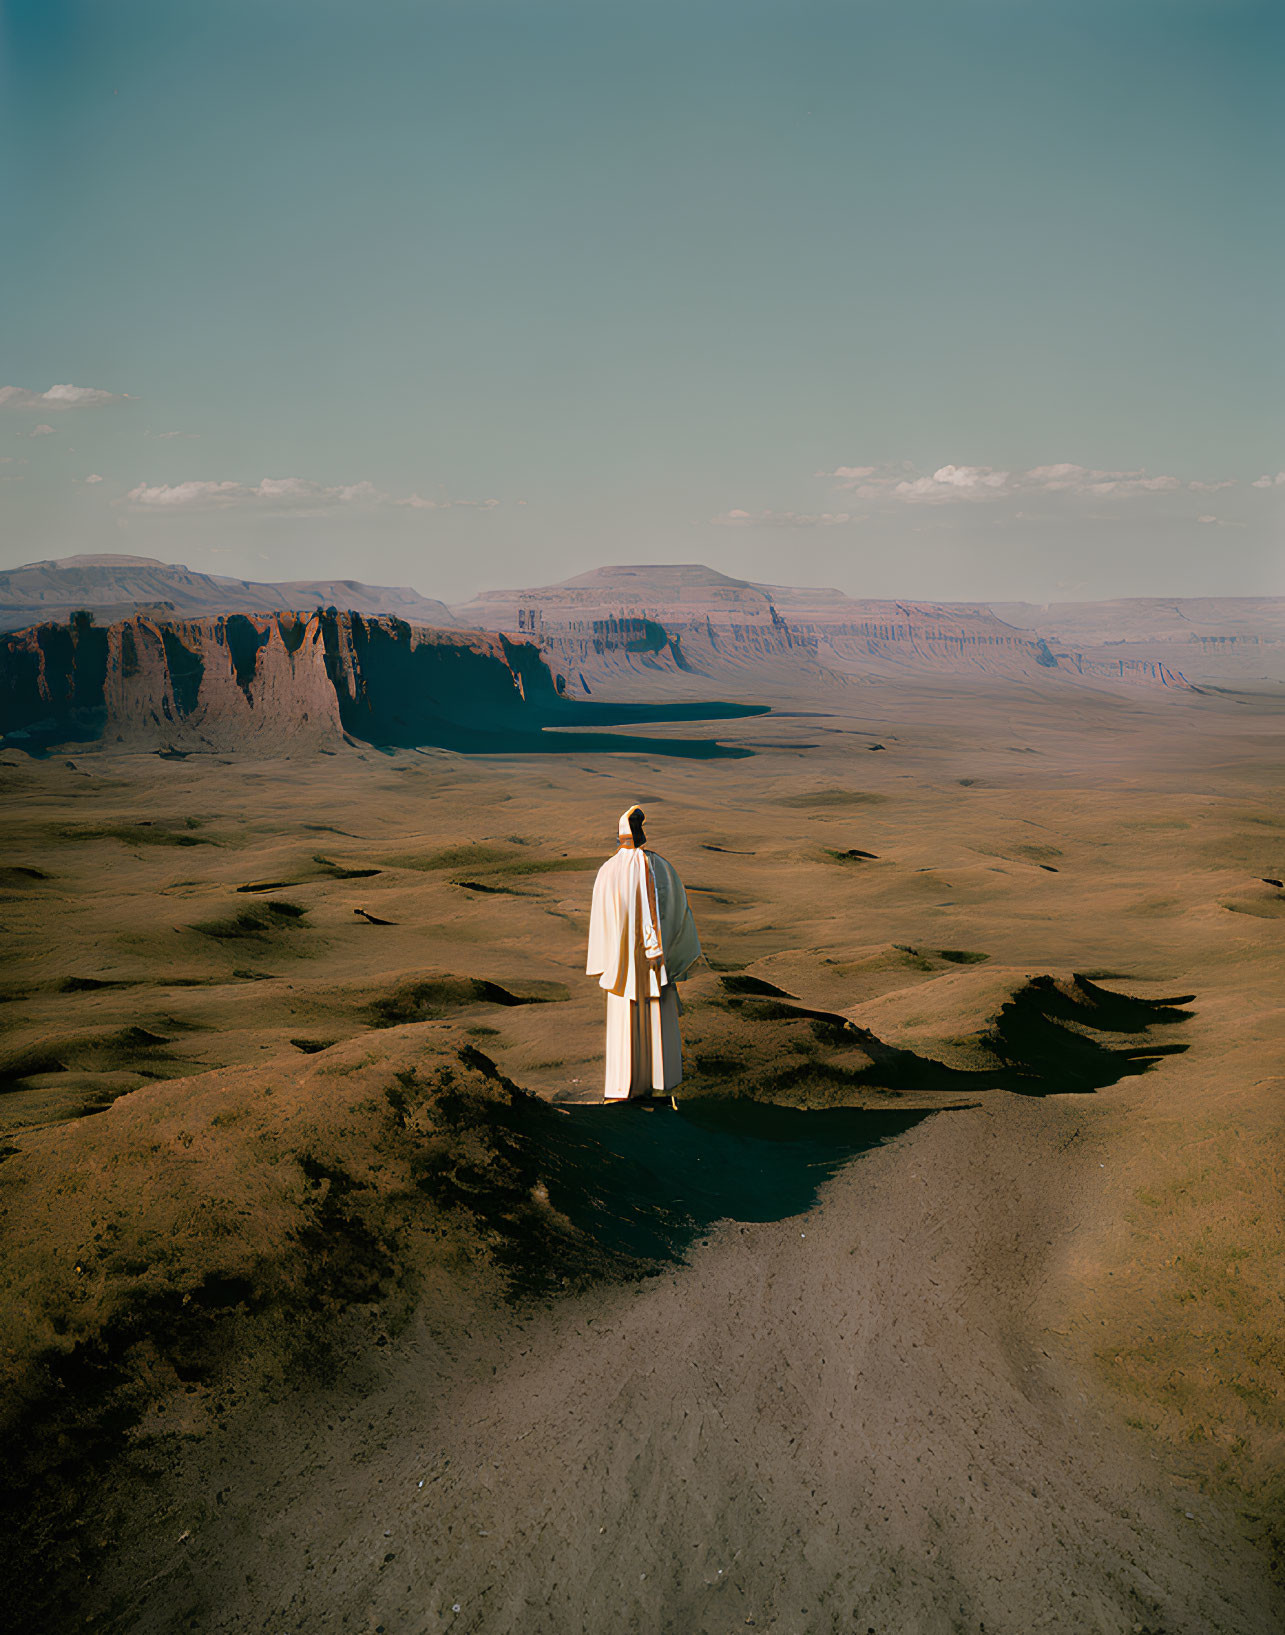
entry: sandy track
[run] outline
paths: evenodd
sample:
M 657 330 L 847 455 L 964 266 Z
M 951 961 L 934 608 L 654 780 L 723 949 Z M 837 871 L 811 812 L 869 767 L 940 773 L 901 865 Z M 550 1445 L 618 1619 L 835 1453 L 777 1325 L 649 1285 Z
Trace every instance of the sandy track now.
M 1077 1379 L 1049 1326 L 1075 1237 L 1101 1215 L 1104 1108 L 1065 1098 L 1035 1104 L 997 1095 L 983 1108 L 941 1117 L 847 1168 L 809 1215 L 770 1226 L 722 1225 L 671 1276 L 505 1317 L 465 1321 L 449 1354 L 423 1332 L 393 1347 L 384 1379 L 362 1403 L 317 1402 L 313 1414 L 260 1415 L 228 1441 L 247 1452 L 185 1474 L 173 1515 L 207 1497 L 191 1537 L 151 1564 L 152 1589 L 139 1598 L 121 1581 L 140 1564 L 115 1563 L 120 1626 L 147 1635 L 183 1628 L 217 1631 L 549 1632 L 668 1631 L 712 1635 L 743 1628 L 935 1635 L 939 1632 L 1150 1631 L 1263 1635 L 1277 1628 L 1261 1561 L 1237 1535 L 1231 1514 L 1165 1477 L 1144 1444 Z

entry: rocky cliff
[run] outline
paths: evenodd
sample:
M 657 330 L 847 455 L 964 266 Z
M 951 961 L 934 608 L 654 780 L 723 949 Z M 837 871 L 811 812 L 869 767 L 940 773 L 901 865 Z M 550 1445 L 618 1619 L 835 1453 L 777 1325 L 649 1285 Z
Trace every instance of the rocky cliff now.
M 1129 598 L 1098 602 L 1064 602 L 1042 606 L 1026 603 L 993 604 L 994 613 L 1026 634 L 1042 636 L 1064 667 L 1095 675 L 1122 675 L 1125 679 L 1176 674 L 1193 682 L 1228 683 L 1280 682 L 1285 679 L 1285 597 L 1217 597 L 1213 598 Z
M 455 610 L 462 620 L 510 630 L 535 641 L 566 674 L 571 692 L 628 696 L 639 684 L 653 690 L 664 674 L 672 691 L 693 687 L 692 676 L 726 685 L 740 677 L 758 687 L 828 673 L 869 679 L 910 673 L 1036 675 L 1057 672 L 1151 685 L 1186 686 L 1182 675 L 1150 655 L 1126 656 L 1064 651 L 1049 644 L 1040 631 L 1008 624 L 987 606 L 851 598 L 834 588 L 791 587 L 738 580 L 701 565 L 661 564 L 598 569 L 552 586 L 487 592 Z
M 1285 597 L 1227 597 L 1197 598 L 1138 597 L 1092 602 L 1063 602 L 1041 605 L 1022 602 L 989 604 L 995 613 L 1012 626 L 1056 636 L 1067 642 L 1090 646 L 1118 643 L 1167 642 L 1242 642 L 1254 644 L 1285 643 Z
M 317 613 L 272 613 L 190 621 L 139 615 L 101 627 L 86 613 L 0 637 L 0 742 L 39 751 L 57 744 L 95 742 L 123 749 L 275 753 L 288 749 L 327 747 L 346 736 L 389 747 L 437 746 L 468 752 L 655 747 L 660 753 L 698 755 L 734 754 L 704 740 L 623 738 L 603 733 L 564 738 L 544 734 L 547 727 L 602 727 L 643 721 L 709 719 L 760 712 L 745 705 L 612 705 L 572 701 L 565 682 L 535 644 L 492 633 L 419 627 L 399 619 L 330 609 Z
M 536 648 L 498 636 L 417 628 L 395 618 L 331 611 L 319 613 L 265 613 L 200 620 L 159 619 L 138 615 L 101 628 L 84 614 L 64 623 L 48 623 L 0 638 L 0 730 L 9 742 L 39 745 L 92 740 L 123 747 L 223 751 L 320 746 L 350 736 L 393 745 L 440 743 L 460 734 L 536 730 L 558 701 L 557 684 Z

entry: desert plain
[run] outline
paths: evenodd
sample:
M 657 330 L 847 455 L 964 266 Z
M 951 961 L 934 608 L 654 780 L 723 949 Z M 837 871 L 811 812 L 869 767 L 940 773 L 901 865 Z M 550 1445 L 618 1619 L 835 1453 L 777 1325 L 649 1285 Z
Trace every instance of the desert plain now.
M 824 678 L 742 696 L 771 714 L 648 728 L 640 749 L 482 756 L 341 742 L 331 753 L 158 755 L 103 745 L 3 755 L 3 1295 L 8 1454 L 6 1597 L 25 1630 L 403 1635 L 622 1632 L 932 1635 L 1267 1635 L 1280 1627 L 1285 1260 L 1280 1229 L 1285 957 L 1285 737 L 1278 689 L 1147 690 L 1059 674 Z M 591 882 L 631 801 L 688 885 L 707 959 L 684 989 L 686 1078 L 677 1106 L 599 1106 L 603 996 L 582 973 Z M 703 760 L 665 755 L 664 740 L 702 734 L 750 754 Z

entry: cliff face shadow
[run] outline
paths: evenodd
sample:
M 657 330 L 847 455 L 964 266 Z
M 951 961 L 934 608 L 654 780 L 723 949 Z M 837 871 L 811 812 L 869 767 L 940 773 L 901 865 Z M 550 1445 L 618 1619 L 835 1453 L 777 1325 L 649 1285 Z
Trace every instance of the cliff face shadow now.
M 419 628 L 391 615 L 368 616 L 331 607 L 307 617 L 287 612 L 187 620 L 135 616 L 100 629 L 86 613 L 0 638 L 0 739 L 38 756 L 67 741 L 146 744 L 165 756 L 257 745 L 326 745 L 340 727 L 350 737 L 386 749 L 442 748 L 471 755 L 626 752 L 693 759 L 743 758 L 753 751 L 703 738 L 622 735 L 600 729 L 649 722 L 715 721 L 767 713 L 767 706 L 723 702 L 640 704 L 572 701 L 538 645 L 496 633 Z
M 574 733 L 545 730 L 520 739 L 516 734 L 511 742 L 486 744 L 479 741 L 477 735 L 471 735 L 467 744 L 451 745 L 467 753 L 634 753 L 695 760 L 744 759 L 755 753 L 747 746 L 722 744 L 714 740 L 652 737 L 598 732 Z M 703 707 L 702 718 L 713 719 L 765 712 L 742 707 L 712 703 Z M 659 705 L 651 720 L 682 719 L 661 714 L 663 708 Z
M 365 619 L 353 614 L 348 627 L 350 655 L 341 650 L 339 625 L 329 617 L 323 621 L 327 671 L 337 693 L 341 723 L 348 734 L 384 747 L 439 748 L 475 755 L 628 752 L 701 759 L 741 758 L 752 752 L 710 740 L 634 737 L 599 731 L 557 732 L 555 728 L 599 728 L 645 722 L 729 719 L 767 713 L 767 707 L 717 702 L 644 705 L 575 702 L 564 698 L 537 647 L 495 637 L 502 658 L 445 642 L 416 642 L 410 627 L 400 621 Z

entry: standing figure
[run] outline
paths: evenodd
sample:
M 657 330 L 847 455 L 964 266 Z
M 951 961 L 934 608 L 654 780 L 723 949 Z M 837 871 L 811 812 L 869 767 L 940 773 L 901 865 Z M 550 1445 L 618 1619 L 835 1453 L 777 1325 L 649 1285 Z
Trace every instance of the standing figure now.
M 619 818 L 619 850 L 599 870 L 594 883 L 586 974 L 599 976 L 600 986 L 607 991 L 605 1100 L 619 1100 L 671 1092 L 681 1083 L 682 1069 L 677 985 L 702 954 L 684 884 L 670 862 L 645 849 L 644 812 L 635 804 Z

